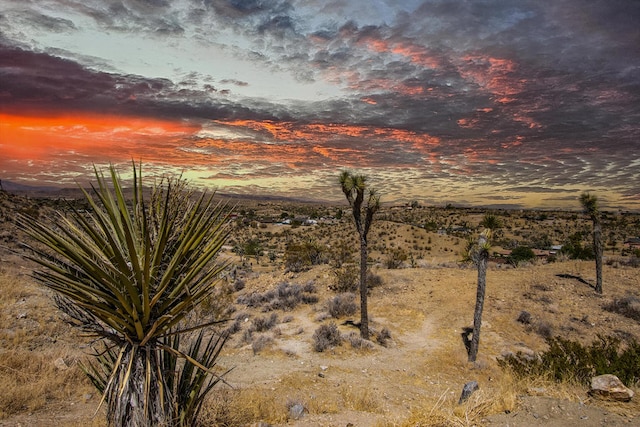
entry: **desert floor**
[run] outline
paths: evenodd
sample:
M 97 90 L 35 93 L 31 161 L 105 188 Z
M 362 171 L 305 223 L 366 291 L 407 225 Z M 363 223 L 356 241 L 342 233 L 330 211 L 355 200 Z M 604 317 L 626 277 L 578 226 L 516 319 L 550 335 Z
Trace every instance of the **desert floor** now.
M 318 301 L 313 304 L 301 304 L 291 311 L 263 312 L 264 308 L 236 304 L 233 316 L 239 318 L 240 328 L 226 345 L 219 363 L 221 371 L 232 368 L 225 378 L 229 385 L 217 388 L 203 414 L 211 425 L 249 425 L 262 421 L 274 426 L 328 426 L 479 425 L 506 426 L 553 425 L 563 426 L 640 425 L 640 398 L 623 405 L 589 399 L 586 389 L 572 385 L 516 381 L 498 366 L 496 360 L 509 352 L 545 350 L 544 336 L 559 335 L 589 343 L 602 334 L 640 338 L 638 322 L 601 308 L 615 298 L 640 295 L 640 276 L 637 268 L 605 266 L 605 294 L 599 297 L 587 283 L 595 282 L 593 262 L 569 261 L 512 268 L 490 265 L 478 362 L 468 363 L 460 332 L 472 323 L 476 286 L 476 271 L 468 265 L 395 269 L 373 268 L 384 283 L 370 291 L 369 306 L 372 329 L 378 332 L 387 327 L 391 337 L 385 346 L 376 343 L 364 348 L 355 348 L 348 342 L 320 353 L 313 349 L 313 333 L 321 324 L 335 322 L 345 337 L 358 331 L 346 321 L 358 321 L 357 315 L 333 319 L 327 314 L 326 303 L 336 294 L 328 289 L 333 273 L 327 264 L 299 273 L 286 273 L 278 267 L 256 266 L 243 272 L 245 287 L 231 297 L 267 291 L 281 284 L 313 284 Z M 60 319 L 48 291 L 32 282 L 27 267 L 17 267 L 16 260 L 7 255 L 4 260 L 1 277 L 0 378 L 6 387 L 1 396 L 2 410 L 0 426 L 35 425 L 104 425 L 101 411 L 93 418 L 100 399 L 77 365 L 85 357 L 88 343 Z M 246 332 L 254 320 L 276 313 L 275 327 L 249 336 Z M 465 403 L 457 405 L 463 384 L 475 379 L 481 388 Z M 522 311 L 530 312 L 531 320 L 527 326 L 517 320 Z M 297 404 L 305 408 L 299 419 L 289 409 Z

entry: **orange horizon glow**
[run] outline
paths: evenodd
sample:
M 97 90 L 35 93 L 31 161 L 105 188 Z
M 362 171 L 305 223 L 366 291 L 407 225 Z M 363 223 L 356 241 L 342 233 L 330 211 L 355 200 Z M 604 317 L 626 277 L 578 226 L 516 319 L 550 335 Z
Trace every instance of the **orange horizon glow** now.
M 173 140 L 194 134 L 200 130 L 201 126 L 176 121 L 148 118 L 91 114 L 78 114 L 53 117 L 11 115 L 3 113 L 0 117 L 0 141 L 5 158 L 36 161 L 48 160 L 51 156 L 72 153 L 108 160 L 137 157 L 143 154 L 145 158 L 155 161 L 168 161 L 166 154 L 176 148 Z

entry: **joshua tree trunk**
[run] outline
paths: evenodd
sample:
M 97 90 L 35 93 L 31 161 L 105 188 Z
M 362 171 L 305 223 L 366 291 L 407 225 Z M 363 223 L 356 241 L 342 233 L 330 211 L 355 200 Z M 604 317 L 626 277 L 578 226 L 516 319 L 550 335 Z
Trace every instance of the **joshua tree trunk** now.
M 480 334 L 482 317 L 486 286 L 486 273 L 488 261 L 488 251 L 482 251 L 480 258 L 477 263 L 478 274 L 476 304 L 474 314 L 474 320 L 472 336 L 470 344 L 468 359 L 469 362 L 475 362 L 479 347 Z
M 344 170 L 340 176 L 340 182 L 342 190 L 348 201 L 352 210 L 355 225 L 359 236 L 360 246 L 360 287 L 361 319 L 360 332 L 363 339 L 369 340 L 367 297 L 367 236 L 374 218 L 375 213 L 380 209 L 380 198 L 373 189 L 368 189 L 368 194 L 366 206 L 363 205 L 367 188 L 366 183 L 366 177 L 363 175 L 354 175 Z
M 603 294 L 602 272 L 603 252 L 602 232 L 600 213 L 598 206 L 598 198 L 594 195 L 587 193 L 582 193 L 579 199 L 584 211 L 590 218 L 593 224 L 593 238 L 596 268 L 596 284 L 595 289 L 598 294 Z
M 172 420 L 165 419 L 165 415 L 171 412 L 165 410 L 163 401 L 168 403 L 167 395 L 163 400 L 160 390 L 162 379 L 156 351 L 148 347 L 143 348 L 127 346 L 123 355 L 114 380 L 107 391 L 108 417 L 109 424 L 113 426 L 142 427 L 149 427 L 161 425 L 166 426 L 173 425 Z M 150 376 L 150 382 L 146 376 Z M 165 387 L 164 393 L 168 392 Z
M 360 331 L 362 338 L 368 340 L 369 338 L 368 318 L 367 297 L 367 256 L 368 250 L 366 236 L 361 236 L 360 243 L 360 253 L 361 257 L 360 262 L 360 295 L 361 317 Z
M 593 234 L 594 246 L 596 269 L 596 285 L 595 289 L 598 294 L 603 294 L 602 283 L 603 252 L 602 234 L 601 225 L 599 220 L 595 220 L 593 226 Z

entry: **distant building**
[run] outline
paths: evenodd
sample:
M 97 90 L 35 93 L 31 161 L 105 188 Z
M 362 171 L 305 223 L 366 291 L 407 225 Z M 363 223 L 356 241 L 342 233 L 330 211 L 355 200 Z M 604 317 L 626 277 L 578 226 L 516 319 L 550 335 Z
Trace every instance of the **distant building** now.
M 640 249 L 640 237 L 634 237 L 636 238 L 631 238 L 627 239 L 624 243 L 629 249 Z

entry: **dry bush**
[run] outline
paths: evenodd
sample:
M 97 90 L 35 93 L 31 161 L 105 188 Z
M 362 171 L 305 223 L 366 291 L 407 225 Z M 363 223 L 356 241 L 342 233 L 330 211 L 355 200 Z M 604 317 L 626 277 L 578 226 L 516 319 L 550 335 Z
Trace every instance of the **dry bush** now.
M 273 313 L 268 317 L 258 317 L 253 320 L 251 328 L 253 332 L 264 332 L 270 330 L 278 324 L 278 318 L 277 314 Z
M 351 332 L 348 334 L 343 336 L 343 339 L 351 344 L 352 348 L 359 350 L 373 350 L 373 345 L 370 341 L 362 339 L 359 333 L 355 332 Z
M 260 335 L 255 339 L 254 339 L 251 346 L 253 351 L 254 355 L 259 353 L 263 350 L 272 345 L 274 341 L 272 337 L 265 335 Z
M 381 345 L 386 348 L 388 345 L 389 340 L 391 340 L 391 334 L 388 328 L 384 327 L 380 330 L 380 332 L 376 334 L 376 341 Z
M 327 302 L 327 310 L 333 318 L 339 318 L 345 316 L 350 316 L 354 315 L 357 311 L 357 306 L 355 300 L 355 295 L 351 293 L 342 293 L 335 296 Z
M 342 339 L 341 335 L 335 323 L 331 321 L 331 323 L 322 325 L 313 333 L 314 350 L 318 352 L 323 352 L 328 349 L 332 347 L 336 347 L 341 345 Z
M 337 268 L 333 271 L 334 275 L 333 283 L 330 285 L 330 289 L 337 292 L 355 292 L 359 286 L 359 269 L 354 265 L 344 265 L 339 268 Z
M 263 312 L 277 310 L 290 311 L 296 308 L 300 304 L 314 304 L 318 302 L 318 298 L 315 294 L 316 291 L 314 283 L 310 282 L 302 286 L 297 284 L 281 283 L 274 289 L 261 293 L 255 292 L 248 294 L 239 296 L 236 303 L 245 305 L 252 308 L 262 308 Z
M 637 321 L 640 322 L 640 298 L 630 295 L 625 297 L 619 298 L 614 298 L 614 300 L 609 303 L 604 305 L 603 308 L 604 309 L 611 312 L 616 313 Z

